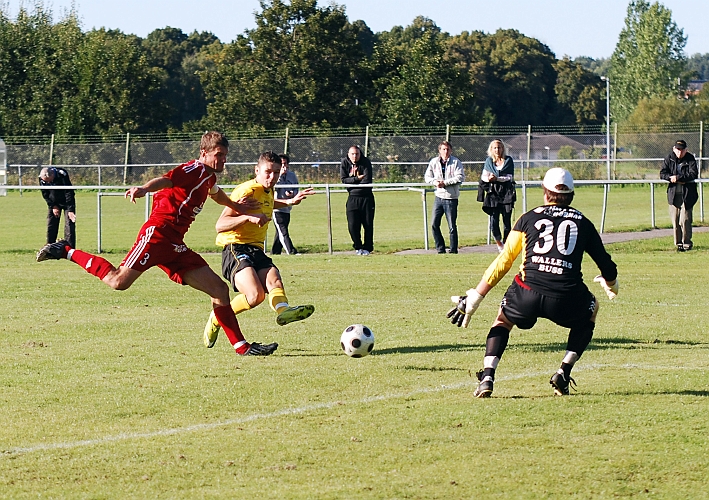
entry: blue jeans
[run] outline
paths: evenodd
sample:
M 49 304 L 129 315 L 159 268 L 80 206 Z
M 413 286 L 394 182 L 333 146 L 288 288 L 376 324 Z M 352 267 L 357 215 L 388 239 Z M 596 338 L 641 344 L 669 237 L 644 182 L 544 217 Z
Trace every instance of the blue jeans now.
M 446 247 L 440 228 L 443 215 L 445 214 L 449 230 L 450 246 L 450 253 L 458 253 L 458 238 L 457 225 L 458 199 L 443 199 L 436 196 L 434 201 L 433 214 L 432 229 L 436 250 L 440 253 L 445 253 Z

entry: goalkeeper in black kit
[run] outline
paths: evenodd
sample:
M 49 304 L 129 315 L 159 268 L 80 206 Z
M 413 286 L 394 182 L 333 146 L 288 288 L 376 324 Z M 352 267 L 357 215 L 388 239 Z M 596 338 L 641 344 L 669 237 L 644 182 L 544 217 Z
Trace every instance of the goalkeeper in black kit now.
M 581 265 L 584 252 L 589 254 L 602 273 L 593 280 L 599 283 L 612 301 L 619 291 L 616 265 L 606 251 L 595 227 L 582 213 L 570 206 L 574 196 L 573 178 L 569 172 L 560 168 L 551 168 L 543 179 L 544 204 L 527 212 L 519 218 L 505 243 L 504 250 L 487 269 L 477 287 L 467 291 L 466 295 L 450 297 L 456 305 L 447 315 L 455 325 L 467 327 L 471 317 L 485 296 L 507 273 L 518 255 L 522 252 L 522 264 L 518 273 L 502 299 L 498 314 L 488 334 L 483 369 L 476 374 L 479 382 L 474 394 L 478 399 L 492 395 L 496 368 L 506 348 L 511 328 L 531 329 L 539 317 L 548 319 L 560 326 L 570 329 L 566 351 L 560 369 L 551 377 L 550 382 L 556 395 L 568 395 L 570 384 L 576 384 L 570 375 L 572 369 L 591 341 L 599 306 L 594 295 L 589 291 L 582 278 Z

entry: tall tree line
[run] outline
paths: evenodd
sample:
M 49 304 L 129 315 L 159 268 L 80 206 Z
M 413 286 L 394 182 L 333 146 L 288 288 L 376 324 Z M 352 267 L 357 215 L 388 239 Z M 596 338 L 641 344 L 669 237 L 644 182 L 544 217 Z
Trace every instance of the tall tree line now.
M 343 7 L 333 3 L 320 8 L 315 0 L 262 0 L 255 27 L 226 44 L 209 32 L 187 34 L 170 27 L 155 30 L 145 38 L 105 29 L 82 31 L 76 12 L 70 12 L 57 21 L 40 0 L 32 10 L 22 9 L 14 20 L 0 7 L 0 127 L 0 136 L 60 134 L 105 136 L 118 133 L 158 133 L 202 130 L 213 127 L 223 129 L 270 129 L 286 127 L 362 127 L 369 124 L 394 128 L 450 125 L 591 125 L 605 122 L 605 90 L 597 72 L 609 70 L 608 60 L 558 58 L 546 45 L 515 30 L 499 30 L 492 34 L 476 31 L 451 35 L 442 31 L 430 18 L 418 17 L 408 26 L 374 34 L 362 20 L 350 21 Z M 646 1 L 630 1 L 629 16 L 635 16 L 618 44 L 634 48 L 632 37 L 643 33 L 636 21 L 652 9 Z M 670 23 L 672 43 L 668 50 L 673 64 L 664 65 L 671 73 L 681 66 L 682 34 L 660 8 L 658 23 Z M 622 72 L 611 75 L 631 101 L 621 112 L 627 117 L 641 99 L 663 94 L 644 95 L 645 90 L 622 86 Z M 616 51 L 610 63 L 612 69 L 647 55 Z

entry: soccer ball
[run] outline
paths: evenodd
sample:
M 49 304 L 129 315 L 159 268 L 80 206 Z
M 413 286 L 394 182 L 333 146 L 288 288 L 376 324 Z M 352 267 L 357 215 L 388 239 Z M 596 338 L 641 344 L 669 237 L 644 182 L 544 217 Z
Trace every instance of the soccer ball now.
M 345 354 L 353 358 L 360 358 L 368 355 L 373 350 L 374 344 L 374 335 L 371 329 L 361 324 L 355 324 L 347 327 L 341 335 L 341 346 Z

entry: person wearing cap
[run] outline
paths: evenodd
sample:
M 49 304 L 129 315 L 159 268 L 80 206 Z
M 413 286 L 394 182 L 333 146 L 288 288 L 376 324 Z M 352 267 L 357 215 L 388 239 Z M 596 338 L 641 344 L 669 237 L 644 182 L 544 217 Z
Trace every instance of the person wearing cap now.
M 46 244 L 56 243 L 58 234 L 60 222 L 61 212 L 64 211 L 64 240 L 66 240 L 73 249 L 76 245 L 76 231 L 75 227 L 76 217 L 76 212 L 75 193 L 73 189 L 42 189 L 41 193 L 48 206 L 47 225 L 47 233 Z M 68 173 L 65 169 L 50 167 L 45 167 L 41 169 L 39 176 L 39 182 L 40 186 L 72 186 Z
M 667 189 L 667 195 L 669 207 L 669 212 L 673 227 L 674 243 L 678 251 L 683 252 L 692 248 L 692 209 L 698 199 L 698 193 L 695 181 L 698 177 L 698 169 L 695 157 L 687 151 L 687 143 L 683 140 L 677 140 L 674 145 L 672 151 L 664 160 L 663 166 L 660 171 L 660 178 L 669 182 Z
M 572 369 L 591 341 L 599 304 L 582 279 L 581 265 L 584 252 L 589 254 L 602 273 L 593 280 L 600 284 L 611 300 L 618 294 L 617 267 L 603 245 L 600 235 L 590 220 L 570 205 L 574 197 L 574 183 L 571 173 L 561 168 L 551 168 L 543 179 L 543 194 L 544 204 L 525 213 L 515 223 L 502 251 L 488 268 L 477 286 L 467 291 L 465 295 L 450 297 L 455 305 L 446 316 L 457 326 L 467 327 L 471 316 L 488 293 L 507 273 L 520 253 L 523 257 L 519 272 L 506 292 L 487 338 L 483 367 L 477 374 L 479 383 L 473 395 L 478 398 L 489 397 L 492 393 L 496 368 L 507 346 L 512 326 L 527 330 L 533 327 L 538 318 L 546 318 L 558 325 L 570 329 L 565 353 L 560 367 L 549 380 L 556 395 L 568 395 L 570 384 L 576 384 L 570 375 Z

